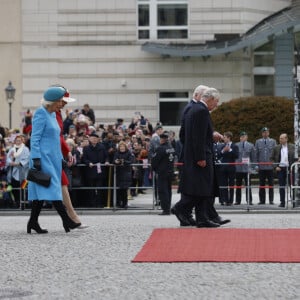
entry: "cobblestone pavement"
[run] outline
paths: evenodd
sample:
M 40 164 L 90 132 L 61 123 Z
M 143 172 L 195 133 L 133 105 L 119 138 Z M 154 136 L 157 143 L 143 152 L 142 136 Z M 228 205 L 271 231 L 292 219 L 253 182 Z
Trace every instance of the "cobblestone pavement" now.
M 48 235 L 26 234 L 26 223 L 30 212 L 26 212 L 22 215 L 1 215 L 0 220 L 1 250 L 0 299 L 122 299 L 181 299 L 300 299 L 300 264 L 262 263 L 131 263 L 131 261 L 149 237 L 153 229 L 162 228 L 179 227 L 175 216 L 160 216 L 154 213 L 122 214 L 100 214 L 94 215 L 82 213 L 81 220 L 90 227 L 86 229 L 76 229 L 67 234 L 64 232 L 59 215 L 42 213 L 40 217 L 40 224 L 49 230 Z M 242 228 L 300 228 L 300 215 L 296 213 L 255 214 L 251 213 L 227 213 L 226 217 L 231 218 L 232 222 L 223 227 Z

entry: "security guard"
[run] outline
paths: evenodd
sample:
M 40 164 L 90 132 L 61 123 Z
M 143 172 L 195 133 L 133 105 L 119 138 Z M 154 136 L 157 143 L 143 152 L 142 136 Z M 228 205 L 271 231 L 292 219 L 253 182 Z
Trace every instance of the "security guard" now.
M 174 162 L 175 152 L 174 148 L 170 145 L 169 140 L 169 133 L 165 130 L 160 136 L 160 146 L 156 150 L 152 159 L 151 164 L 153 169 L 158 175 L 157 186 L 158 190 L 158 194 L 161 205 L 162 211 L 159 215 L 170 215 L 171 202 L 172 194 L 171 186 L 172 182 L 174 167 Z

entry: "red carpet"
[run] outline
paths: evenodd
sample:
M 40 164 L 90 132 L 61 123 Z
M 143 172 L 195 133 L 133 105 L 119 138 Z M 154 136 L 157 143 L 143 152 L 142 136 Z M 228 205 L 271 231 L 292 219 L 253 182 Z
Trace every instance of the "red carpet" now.
M 160 263 L 181 262 L 279 262 L 283 263 L 292 262 L 300 262 L 300 229 L 249 229 L 219 228 L 215 229 L 179 228 L 155 229 L 143 247 L 133 260 L 132 262 L 156 262 Z

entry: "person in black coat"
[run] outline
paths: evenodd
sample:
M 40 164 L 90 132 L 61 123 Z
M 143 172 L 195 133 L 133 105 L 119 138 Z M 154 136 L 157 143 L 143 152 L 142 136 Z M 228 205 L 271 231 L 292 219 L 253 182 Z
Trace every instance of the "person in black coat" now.
M 161 215 L 170 215 L 171 202 L 172 196 L 172 180 L 174 172 L 174 168 L 175 150 L 169 142 L 169 133 L 165 131 L 160 136 L 160 144 L 153 154 L 151 162 L 151 166 L 158 176 L 157 179 L 157 184 L 158 196 L 162 210 Z
M 223 163 L 220 168 L 220 200 L 221 204 L 224 204 L 229 206 L 233 204 L 234 190 L 233 186 L 234 186 L 236 171 L 236 166 L 233 164 L 229 164 L 235 162 L 239 155 L 239 151 L 238 146 L 231 141 L 233 136 L 233 134 L 229 131 L 224 133 L 224 144 L 219 153 L 221 163 Z
M 216 191 L 214 173 L 212 136 L 213 138 L 213 129 L 210 115 L 210 111 L 214 109 L 218 103 L 220 95 L 218 91 L 213 88 L 209 88 L 204 93 L 199 104 L 193 105 L 185 115 L 184 129 L 183 160 L 182 174 L 180 182 L 179 189 L 182 194 L 182 200 L 180 204 L 176 203 L 174 214 L 178 217 L 180 221 L 187 221 L 187 210 L 191 205 L 195 207 L 196 223 L 196 227 L 219 227 L 220 223 L 216 223 L 209 219 L 209 210 Z
M 128 208 L 128 189 L 131 185 L 132 179 L 132 169 L 131 165 L 134 161 L 134 155 L 129 151 L 127 146 L 125 142 L 121 141 L 118 146 L 118 150 L 116 152 L 114 156 L 114 163 L 117 166 L 116 171 L 116 186 L 118 187 L 117 194 L 117 206 L 123 208 Z
M 109 164 L 108 159 L 108 154 L 105 148 L 102 143 L 99 143 L 99 137 L 96 133 L 92 133 L 89 138 L 90 143 L 89 146 L 84 147 L 83 150 L 82 163 L 86 165 L 85 173 L 85 177 L 86 181 L 85 185 L 99 188 L 100 187 L 105 187 L 106 171 L 106 167 L 102 164 Z M 105 189 L 96 189 L 94 190 L 89 190 L 89 200 L 92 202 L 89 204 L 95 205 L 101 207 L 105 207 L 106 194 L 107 194 Z
M 194 89 L 193 98 L 184 108 L 181 117 L 181 124 L 179 132 L 179 139 L 180 151 L 178 157 L 178 161 L 179 163 L 183 163 L 183 148 L 185 141 L 185 122 L 186 116 L 189 111 L 192 107 L 193 105 L 201 103 L 200 102 L 201 98 L 203 94 L 209 87 L 204 85 L 200 85 Z M 193 206 L 189 207 L 186 207 L 186 212 L 184 213 L 188 216 L 187 217 L 185 221 L 181 220 L 180 223 L 181 226 L 188 226 L 192 225 L 192 226 L 196 225 L 196 223 L 194 219 L 192 214 L 193 208 Z M 182 173 L 182 164 L 178 165 L 179 175 L 179 180 L 180 180 Z M 173 207 L 171 211 L 171 212 L 176 214 L 175 212 L 177 207 Z M 180 207 L 181 201 L 181 200 L 179 200 L 178 204 Z M 180 190 L 177 191 L 180 192 Z
M 81 112 L 84 116 L 88 117 L 92 124 L 93 126 L 95 123 L 95 115 L 94 110 L 90 108 L 89 104 L 84 104 L 82 109 Z
M 221 179 L 220 168 L 221 168 L 221 164 L 220 158 L 221 160 L 220 153 L 221 149 L 224 147 L 224 143 L 222 142 L 222 138 L 217 134 L 213 134 L 213 153 L 215 169 L 215 174 L 218 186 Z M 222 203 L 220 195 L 220 192 L 219 195 L 219 203 Z

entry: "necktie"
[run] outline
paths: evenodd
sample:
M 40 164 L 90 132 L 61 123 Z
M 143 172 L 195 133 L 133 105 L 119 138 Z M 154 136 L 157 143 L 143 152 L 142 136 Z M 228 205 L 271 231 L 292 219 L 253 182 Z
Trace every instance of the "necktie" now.
M 245 145 L 245 142 L 243 142 L 243 149 Z

